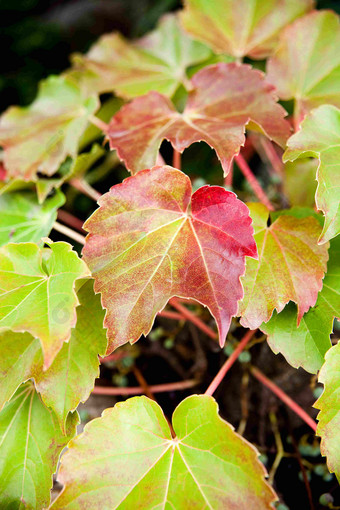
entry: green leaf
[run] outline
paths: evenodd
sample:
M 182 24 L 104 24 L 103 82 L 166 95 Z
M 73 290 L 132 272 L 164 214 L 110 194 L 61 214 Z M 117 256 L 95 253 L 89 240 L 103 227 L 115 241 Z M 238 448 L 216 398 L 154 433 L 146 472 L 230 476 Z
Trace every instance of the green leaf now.
M 166 304 L 171 297 L 178 296 L 195 299 L 209 308 L 217 323 L 221 347 L 223 347 L 232 316 L 237 313 L 237 301 L 242 298 L 242 289 L 239 278 L 244 272 L 246 254 L 251 257 L 257 256 L 248 208 L 231 192 L 217 186 L 203 186 L 192 195 L 190 179 L 180 171 L 168 166 L 159 166 L 142 171 L 110 189 L 98 202 L 100 207 L 87 221 L 84 228 L 91 233 L 86 239 L 83 254 L 95 280 L 95 291 L 102 293 L 102 303 L 107 312 L 104 325 L 108 328 L 108 354 L 120 345 L 136 342 L 141 336 L 149 333 L 156 315 Z
M 185 8 L 181 15 L 181 19 L 186 30 L 196 38 L 204 42 L 218 52 L 224 52 L 238 58 L 249 56 L 256 59 L 262 59 L 268 56 L 276 47 L 279 34 L 282 29 L 296 18 L 302 15 L 313 7 L 314 3 L 312 0 L 264 0 L 184 0 Z
M 321 228 L 317 219 L 311 216 L 298 218 L 289 214 L 284 214 L 280 216 L 268 226 L 269 212 L 263 204 L 248 204 L 255 229 L 255 239 L 259 255 L 259 261 L 247 259 L 245 276 L 241 278 L 244 289 L 244 297 L 239 307 L 239 313 L 242 317 L 241 324 L 252 329 L 260 327 L 263 322 L 268 322 L 274 310 L 281 312 L 289 300 L 296 302 L 298 308 L 297 323 L 298 326 L 303 315 L 316 302 L 318 293 L 321 289 L 328 256 L 328 244 L 318 246 L 317 241 Z
M 74 288 L 75 280 L 89 275 L 88 270 L 85 264 L 72 249 L 69 244 L 62 242 L 55 243 L 49 242 L 50 248 L 41 249 L 36 245 L 32 243 L 8 244 L 0 249 L 0 329 L 9 328 L 16 332 L 28 332 L 40 339 L 44 355 L 44 365 L 45 369 L 49 367 L 65 341 L 69 340 L 71 333 L 71 328 L 75 326 L 76 320 L 75 307 L 79 304 Z
M 137 98 L 122 108 L 111 120 L 107 132 L 111 148 L 117 149 L 117 154 L 124 162 L 132 174 L 155 165 L 160 145 L 164 139 L 168 140 L 177 151 L 181 152 L 195 142 L 203 141 L 214 148 L 226 175 L 234 158 L 245 141 L 245 127 L 252 128 L 260 131 L 284 148 L 291 131 L 289 124 L 284 118 L 286 112 L 277 102 L 272 86 L 266 82 L 264 74 L 247 65 L 220 63 L 205 68 L 195 74 L 191 80 L 191 89 L 183 113 L 178 112 L 168 98 L 154 91 L 142 97 Z
M 53 484 L 52 476 L 56 469 L 59 456 L 63 448 L 74 435 L 78 418 L 77 413 L 69 415 L 65 435 L 62 434 L 57 420 L 53 412 L 45 407 L 35 390 L 33 384 L 29 382 L 21 386 L 11 400 L 3 409 L 0 414 L 0 507 L 4 509 L 39 509 L 48 507 L 50 500 L 50 490 Z
M 270 509 L 276 496 L 264 479 L 265 470 L 258 460 L 256 449 L 234 432 L 231 426 L 219 417 L 217 404 L 211 396 L 189 396 L 179 404 L 173 415 L 173 427 L 177 437 L 172 439 L 169 427 L 160 407 L 153 401 L 145 397 L 136 397 L 118 404 L 114 408 L 105 410 L 102 416 L 86 425 L 84 433 L 70 443 L 68 452 L 63 456 L 59 479 L 65 485 L 64 489 L 53 505 L 53 509 L 65 509 L 89 507 L 94 510 L 106 507 L 118 509 L 129 508 L 174 508 L 247 509 L 252 506 L 260 510 Z
M 301 158 L 303 159 L 298 159 L 292 162 L 286 162 L 284 168 L 284 173 L 283 188 L 284 194 L 288 199 L 291 206 L 299 206 L 314 207 L 317 184 L 316 178 L 318 163 L 315 159 L 309 158 Z
M 34 378 L 36 387 L 46 405 L 54 410 L 63 431 L 64 429 L 68 413 L 75 410 L 80 402 L 86 401 L 94 385 L 95 378 L 99 376 L 99 364 L 98 355 L 104 355 L 106 348 L 106 331 L 103 327 L 104 313 L 100 303 L 100 298 L 93 293 L 93 281 L 89 280 L 81 287 L 77 294 L 80 304 L 77 308 L 77 322 L 75 328 L 71 330 L 71 336 L 70 341 L 64 344 L 51 365 L 47 370 L 43 371 L 43 356 L 39 340 L 33 338 L 29 333 L 14 333 L 10 331 L 6 331 L 0 334 L 0 348 L 1 352 L 0 365 L 0 409 L 7 400 L 9 400 L 20 384 L 30 378 Z
M 319 164 L 317 172 L 317 177 L 318 185 L 315 198 L 318 209 L 323 211 L 325 218 L 324 226 L 318 243 L 324 243 L 339 234 L 340 230 L 340 202 L 339 198 L 340 186 L 340 181 L 339 177 L 340 169 L 340 110 L 333 106 L 329 105 L 324 105 L 311 112 L 302 123 L 300 130 L 291 137 L 287 143 L 288 147 L 284 154 L 284 161 L 293 161 L 301 157 L 311 156 L 319 159 Z
M 100 304 L 100 296 L 93 293 L 93 281 L 91 280 L 85 283 L 77 293 L 80 305 L 77 309 L 77 323 L 71 334 L 70 342 L 64 343 L 49 369 L 45 371 L 36 365 L 32 367 L 31 373 L 35 380 L 37 389 L 41 394 L 45 404 L 54 410 L 63 430 L 69 412 L 75 410 L 80 402 L 85 402 L 93 389 L 95 378 L 99 376 L 99 362 L 98 355 L 104 355 L 107 347 L 106 330 L 102 327 L 105 313 Z
M 99 93 L 115 91 L 119 95 L 126 97 L 135 97 L 154 90 L 171 97 L 181 83 L 186 84 L 186 71 L 187 67 L 205 60 L 211 55 L 211 50 L 201 43 L 193 40 L 183 31 L 178 22 L 176 15 L 170 14 L 163 17 L 155 31 L 133 43 L 128 42 L 118 33 L 104 35 L 94 45 L 86 55 L 74 55 L 73 59 L 75 70 L 72 74 L 87 90 Z
M 295 99 L 295 110 L 294 115 L 297 121 L 301 121 L 304 115 L 313 108 L 326 103 L 335 105 L 340 107 L 340 33 L 339 18 L 335 12 L 327 10 L 323 11 L 314 11 L 293 23 L 283 31 L 278 49 L 274 55 L 268 60 L 267 67 L 268 81 L 276 87 L 280 99 L 288 100 Z
M 313 406 L 320 410 L 318 416 L 318 422 L 317 433 L 321 438 L 321 454 L 327 457 L 327 462 L 329 470 L 335 473 L 340 482 L 340 407 L 339 403 L 340 381 L 340 374 L 339 370 L 340 362 L 340 342 L 330 349 L 326 355 L 325 362 L 321 369 L 319 376 L 319 380 L 324 386 L 324 390 L 321 396 Z
M 34 102 L 28 107 L 11 107 L 1 116 L 0 137 L 0 144 L 4 149 L 4 164 L 9 178 L 18 178 L 28 181 L 38 179 L 37 172 L 50 176 L 54 174 L 67 156 L 76 157 L 78 149 L 79 140 L 85 129 L 88 121 L 88 116 L 93 113 L 99 105 L 96 96 L 86 97 L 77 84 L 69 78 L 51 76 L 40 84 L 38 95 Z
M 59 191 L 53 196 L 47 199 L 43 204 L 39 204 L 35 194 L 28 191 L 7 193 L 0 195 L 1 224 L 0 229 L 0 246 L 12 242 L 16 243 L 30 241 L 38 243 L 41 242 L 41 238 L 48 236 L 57 217 L 57 209 L 63 205 L 65 201 L 64 195 Z
M 325 354 L 331 346 L 330 335 L 333 330 L 334 317 L 340 317 L 340 268 L 339 264 L 340 256 L 340 237 L 332 240 L 329 251 L 329 259 L 322 289 L 319 293 L 315 306 L 308 311 L 302 318 L 299 327 L 296 327 L 297 315 L 296 308 L 293 303 L 289 303 L 280 314 L 274 313 L 269 322 L 260 327 L 268 336 L 268 343 L 275 353 L 281 352 L 290 364 L 296 368 L 300 366 L 312 373 L 316 373 L 322 366 Z
M 37 366 L 37 368 L 42 370 L 43 359 L 41 347 L 39 340 L 34 338 L 28 333 L 16 333 L 8 330 L 0 333 L 0 350 L 1 354 L 0 361 L 0 411 L 8 400 L 11 398 L 21 383 L 26 381 L 31 378 L 33 367 Z

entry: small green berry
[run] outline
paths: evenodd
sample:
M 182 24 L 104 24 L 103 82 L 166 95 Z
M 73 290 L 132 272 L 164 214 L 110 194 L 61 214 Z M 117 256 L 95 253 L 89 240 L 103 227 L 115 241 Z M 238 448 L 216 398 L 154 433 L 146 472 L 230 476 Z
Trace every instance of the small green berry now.
M 333 503 L 334 499 L 330 493 L 325 493 L 321 495 L 319 499 L 319 503 L 324 506 L 328 506 L 328 505 Z
M 241 363 L 247 363 L 251 361 L 251 355 L 249 351 L 244 351 L 243 353 L 242 351 L 238 358 Z

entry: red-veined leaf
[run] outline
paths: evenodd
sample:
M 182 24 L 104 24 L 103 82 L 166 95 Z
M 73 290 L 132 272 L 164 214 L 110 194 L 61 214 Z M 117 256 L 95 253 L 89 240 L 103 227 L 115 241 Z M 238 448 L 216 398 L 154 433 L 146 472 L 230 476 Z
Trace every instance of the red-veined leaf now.
M 146 335 L 151 329 L 155 316 L 173 295 L 195 299 L 208 307 L 217 322 L 221 344 L 223 346 L 231 318 L 237 311 L 237 301 L 242 298 L 243 293 L 239 278 L 244 273 L 245 256 L 257 256 L 248 209 L 233 193 L 216 186 L 205 186 L 196 191 L 191 198 L 191 182 L 181 171 L 165 166 L 145 170 L 115 186 L 99 200 L 100 208 L 86 221 L 85 228 L 91 234 L 87 237 L 83 253 L 95 280 L 95 291 L 102 293 L 102 303 L 107 312 L 104 324 L 108 328 L 109 352 L 123 343 L 137 341 L 142 334 Z
M 286 112 L 276 101 L 273 91 L 273 87 L 264 80 L 264 74 L 248 65 L 219 63 L 205 68 L 194 75 L 191 81 L 193 89 L 189 94 L 184 113 L 177 112 L 169 99 L 154 91 L 127 104 L 111 120 L 107 133 L 111 148 L 117 149 L 117 153 L 132 173 L 155 165 L 160 144 L 165 139 L 169 140 L 177 151 L 181 152 L 194 142 L 204 141 L 214 148 L 227 175 L 233 159 L 245 141 L 245 126 L 251 121 L 269 137 L 284 147 L 290 132 L 289 124 L 284 118 Z

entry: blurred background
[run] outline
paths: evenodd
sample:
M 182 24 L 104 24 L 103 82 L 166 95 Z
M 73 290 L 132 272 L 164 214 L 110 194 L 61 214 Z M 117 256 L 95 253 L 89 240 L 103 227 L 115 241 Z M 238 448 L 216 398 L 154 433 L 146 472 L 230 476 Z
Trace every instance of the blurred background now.
M 0 112 L 12 104 L 26 105 L 34 99 L 39 81 L 51 74 L 58 74 L 69 66 L 69 56 L 73 51 L 86 52 L 90 46 L 101 34 L 117 30 L 123 33 L 126 37 L 133 38 L 139 37 L 154 27 L 159 17 L 166 12 L 175 10 L 181 6 L 181 0 L 0 0 L 0 46 L 3 52 L 0 77 Z M 340 0 L 318 0 L 317 8 L 331 8 L 340 13 Z

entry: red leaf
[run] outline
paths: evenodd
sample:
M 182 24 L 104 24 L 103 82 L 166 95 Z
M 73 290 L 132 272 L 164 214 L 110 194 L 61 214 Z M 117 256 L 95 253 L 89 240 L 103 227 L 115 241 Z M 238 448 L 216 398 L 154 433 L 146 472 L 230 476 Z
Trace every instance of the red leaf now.
M 83 253 L 95 279 L 95 292 L 102 292 L 102 303 L 107 312 L 104 324 L 108 329 L 109 347 L 107 353 L 127 342 L 133 343 L 150 331 L 156 315 L 173 296 L 195 299 L 209 308 L 217 323 L 221 347 L 224 343 L 232 317 L 237 313 L 237 302 L 244 295 L 240 279 L 245 270 L 245 256 L 257 257 L 257 253 L 248 208 L 231 192 L 216 186 L 205 186 L 194 193 L 190 204 L 191 186 L 190 179 L 180 171 L 166 165 L 145 170 L 115 186 L 99 200 L 100 207 L 84 225 L 90 234 L 87 238 Z
M 162 141 L 166 139 L 170 141 L 175 149 L 181 152 L 195 142 L 204 141 L 214 148 L 221 162 L 225 174 L 227 174 L 233 159 L 245 141 L 245 127 L 251 120 L 270 138 L 284 147 L 290 132 L 289 124 L 284 118 L 286 112 L 276 101 L 273 91 L 273 86 L 264 81 L 264 74 L 248 65 L 219 63 L 205 68 L 195 74 L 191 81 L 193 89 L 189 94 L 187 104 L 183 113 L 177 112 L 169 99 L 156 92 L 137 98 L 120 110 L 112 119 L 107 132 L 111 148 L 116 149 L 119 156 L 133 174 L 145 168 L 149 168 L 156 163 L 157 154 Z

